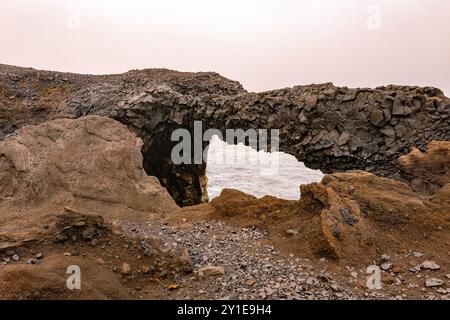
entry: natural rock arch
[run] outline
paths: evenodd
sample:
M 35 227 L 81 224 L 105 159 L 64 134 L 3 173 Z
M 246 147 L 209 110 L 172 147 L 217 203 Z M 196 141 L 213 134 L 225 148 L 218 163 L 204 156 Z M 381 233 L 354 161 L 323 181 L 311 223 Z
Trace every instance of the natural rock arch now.
M 194 120 L 202 121 L 203 129 L 214 128 L 223 132 L 227 129 L 280 129 L 280 151 L 291 154 L 311 168 L 329 172 L 362 169 L 384 176 L 400 178 L 396 159 L 401 155 L 407 153 L 412 146 L 424 151 L 431 140 L 450 140 L 450 101 L 439 89 L 428 87 L 387 86 L 374 89 L 352 89 L 334 86 L 330 83 L 295 87 L 259 93 L 249 93 L 237 82 L 226 79 L 215 73 L 184 73 L 161 69 L 134 71 L 119 75 L 98 76 L 66 74 L 3 66 L 0 70 L 0 79 L 3 86 L 3 99 L 7 100 L 10 93 L 25 87 L 30 88 L 21 99 L 35 107 L 32 111 L 40 114 L 29 117 L 34 123 L 57 117 L 72 116 L 79 117 L 91 114 L 107 116 L 122 122 L 143 139 L 144 166 L 148 174 L 157 176 L 177 202 L 182 205 L 196 204 L 206 200 L 206 188 L 205 165 L 174 165 L 170 160 L 171 149 L 177 143 L 170 141 L 171 132 L 179 127 L 192 131 Z M 10 121 L 0 125 L 3 134 L 28 122 L 18 115 L 15 109 L 0 108 L 0 113 Z M 39 102 L 45 98 L 49 101 L 49 89 L 62 91 L 52 95 L 51 103 L 39 107 Z

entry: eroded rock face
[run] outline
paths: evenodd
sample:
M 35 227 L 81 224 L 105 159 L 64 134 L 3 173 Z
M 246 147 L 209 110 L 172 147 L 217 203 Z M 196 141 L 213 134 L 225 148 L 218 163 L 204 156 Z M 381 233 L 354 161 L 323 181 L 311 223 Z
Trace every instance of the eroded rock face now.
M 400 157 L 399 161 L 401 170 L 403 177 L 411 183 L 415 189 L 422 190 L 427 190 L 431 192 L 438 190 L 446 184 L 450 183 L 450 141 L 433 141 L 429 146 L 427 152 L 423 153 L 419 150 L 415 148 L 407 155 Z
M 67 198 L 76 198 L 121 205 L 140 211 L 162 213 L 177 209 L 177 205 L 155 177 L 147 176 L 142 166 L 141 141 L 123 125 L 111 119 L 97 116 L 90 116 L 79 119 L 60 119 L 47 122 L 37 126 L 25 126 L 14 135 L 0 142 L 0 201 L 10 199 L 18 204 L 39 205 L 57 195 L 63 195 Z
M 0 124 L 1 131 L 8 133 L 23 124 L 24 120 L 15 119 L 14 110 L 21 109 L 26 104 L 34 122 L 67 114 L 78 117 L 95 114 L 113 118 L 125 124 L 143 140 L 144 168 L 148 173 L 157 177 L 179 204 L 186 205 L 199 203 L 207 199 L 206 188 L 205 165 L 192 165 L 174 166 L 170 158 L 172 148 L 176 143 L 169 140 L 174 129 L 183 128 L 193 131 L 193 121 L 202 121 L 204 130 L 214 128 L 223 132 L 227 129 L 280 129 L 280 150 L 295 156 L 311 168 L 319 168 L 327 173 L 355 169 L 370 171 L 379 175 L 400 178 L 400 173 L 397 158 L 414 147 L 424 152 L 427 144 L 433 140 L 450 140 L 450 101 L 439 89 L 398 86 L 390 86 L 373 89 L 351 89 L 327 84 L 302 86 L 260 93 L 250 93 L 244 90 L 240 84 L 213 73 L 182 73 L 161 69 L 133 71 L 121 75 L 101 76 L 88 76 L 47 72 L 3 66 L 0 70 L 0 79 L 3 101 L 0 112 L 15 121 Z M 58 103 L 50 104 L 44 101 L 55 101 L 58 96 Z
M 301 187 L 302 195 L 300 205 L 305 212 L 315 212 L 316 216 L 311 220 L 309 234 L 309 240 L 311 248 L 317 256 L 336 258 L 346 257 L 361 253 L 361 248 L 372 249 L 367 245 L 372 243 L 371 235 L 368 231 L 360 207 L 356 201 L 350 198 L 344 197 L 340 197 L 336 191 L 325 184 L 315 183 Z

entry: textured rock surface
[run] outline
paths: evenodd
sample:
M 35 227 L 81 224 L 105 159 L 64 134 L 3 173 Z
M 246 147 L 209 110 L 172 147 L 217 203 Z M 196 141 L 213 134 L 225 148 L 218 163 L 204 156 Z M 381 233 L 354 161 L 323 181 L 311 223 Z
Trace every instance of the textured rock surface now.
M 415 147 L 424 152 L 427 144 L 433 140 L 450 140 L 450 101 L 439 89 L 428 87 L 424 88 L 400 86 L 390 86 L 373 89 L 351 89 L 330 84 L 300 86 L 260 93 L 247 93 L 239 83 L 228 80 L 214 73 L 183 73 L 158 69 L 133 71 L 120 75 L 96 76 L 65 74 L 2 66 L 0 70 L 0 115 L 5 121 L 0 122 L 0 128 L 5 134 L 30 121 L 34 123 L 63 115 L 80 116 L 95 114 L 111 117 L 127 125 L 143 139 L 144 168 L 149 174 L 157 176 L 179 204 L 194 204 L 206 199 L 205 165 L 173 166 L 170 160 L 170 153 L 174 144 L 169 138 L 173 130 L 180 127 L 192 130 L 194 120 L 203 120 L 203 129 L 216 128 L 223 131 L 227 128 L 249 128 L 280 129 L 280 149 L 295 156 L 311 168 L 319 168 L 326 172 L 360 169 L 395 178 L 399 177 L 398 157 Z
M 155 216 L 160 216 L 179 208 L 166 190 L 161 186 L 157 178 L 146 175 L 142 165 L 141 139 L 137 137 L 123 125 L 113 119 L 96 116 L 89 116 L 79 119 L 59 119 L 46 122 L 36 126 L 26 126 L 0 142 L 0 248 L 7 249 L 16 246 L 42 232 L 47 217 L 64 212 L 81 212 L 100 215 L 109 221 L 133 219 L 138 220 L 147 220 Z M 89 231 L 84 237 L 92 237 Z
M 87 260 L 80 257 L 68 257 L 55 255 L 47 258 L 42 264 L 35 265 L 27 264 L 9 265 L 1 268 L 1 287 L 0 299 L 18 299 L 22 300 L 49 299 L 131 299 L 126 287 L 120 284 L 119 280 L 115 278 L 113 273 L 101 267 L 95 266 L 95 260 L 91 258 Z M 75 265 L 80 266 L 86 275 L 82 282 L 83 290 L 68 290 L 66 284 L 66 279 L 64 276 L 68 265 Z
M 407 155 L 400 157 L 399 161 L 402 173 L 402 174 L 417 190 L 428 190 L 432 192 L 437 190 L 445 185 L 450 183 L 450 141 L 434 141 L 430 144 L 426 153 L 422 153 L 419 149 L 414 149 Z
M 55 214 L 40 220 L 48 226 L 37 232 L 28 233 L 28 241 L 18 244 L 6 251 L 0 249 L 0 300 L 9 299 L 133 299 L 142 298 L 142 294 L 137 293 L 136 287 L 145 287 L 147 299 L 163 298 L 166 293 L 161 288 L 172 282 L 175 277 L 185 274 L 186 264 L 180 257 L 180 252 L 173 250 L 169 252 L 160 246 L 156 240 L 139 238 L 134 234 L 124 233 L 122 229 L 108 223 L 100 216 L 66 212 L 60 215 Z M 72 268 L 68 274 L 68 266 L 78 266 L 80 273 L 80 290 L 69 290 L 66 283 L 74 273 Z M 118 272 L 123 264 L 129 268 L 125 274 Z M 20 256 L 19 260 L 10 259 L 12 252 L 14 256 Z M 87 232 L 92 235 L 86 237 Z
M 27 126 L 22 128 L 13 135 L 0 142 L 0 201 L 9 199 L 16 203 L 38 206 L 57 195 L 62 195 L 66 198 L 76 198 L 122 205 L 132 209 L 147 212 L 164 213 L 177 209 L 177 205 L 155 177 L 147 176 L 142 166 L 142 155 L 140 151 L 143 142 L 123 125 L 111 119 L 97 116 L 90 116 L 79 119 L 60 119 L 47 122 L 37 126 Z

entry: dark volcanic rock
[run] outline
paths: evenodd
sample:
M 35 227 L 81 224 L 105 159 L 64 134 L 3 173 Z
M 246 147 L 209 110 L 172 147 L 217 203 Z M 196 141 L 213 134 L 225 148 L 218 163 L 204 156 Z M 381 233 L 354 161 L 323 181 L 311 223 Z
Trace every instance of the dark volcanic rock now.
M 156 175 L 180 205 L 186 205 L 198 203 L 207 199 L 205 169 L 205 164 L 175 166 L 170 159 L 171 150 L 176 143 L 169 139 L 174 129 L 185 128 L 192 132 L 194 120 L 202 120 L 203 129 L 216 128 L 223 132 L 228 128 L 280 129 L 280 150 L 291 154 L 311 168 L 319 168 L 326 172 L 343 171 L 351 169 L 366 169 L 383 176 L 399 177 L 397 158 L 414 147 L 425 152 L 427 144 L 433 140 L 450 140 L 450 101 L 439 89 L 399 86 L 390 86 L 373 89 L 349 89 L 345 87 L 335 87 L 331 83 L 295 87 L 259 93 L 249 93 L 237 82 L 226 79 L 215 73 L 184 73 L 161 69 L 135 70 L 119 75 L 98 76 L 66 74 L 5 66 L 0 66 L 0 130 L 6 135 L 23 125 L 60 117 L 78 117 L 93 114 L 111 117 L 125 124 L 143 139 L 144 166 L 149 175 Z

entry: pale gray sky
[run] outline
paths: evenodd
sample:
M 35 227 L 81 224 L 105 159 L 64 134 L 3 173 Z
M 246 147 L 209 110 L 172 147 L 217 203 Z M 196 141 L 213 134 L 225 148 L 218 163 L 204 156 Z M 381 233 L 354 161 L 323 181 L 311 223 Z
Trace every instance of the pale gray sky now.
M 259 91 L 301 84 L 333 82 L 337 85 L 358 86 L 375 86 L 387 84 L 431 85 L 441 88 L 450 96 L 450 1 L 444 0 L 157 0 L 0 0 L 0 63 L 53 70 L 83 73 L 116 73 L 135 68 L 161 67 L 185 71 L 216 71 L 229 78 L 240 81 L 248 90 Z

